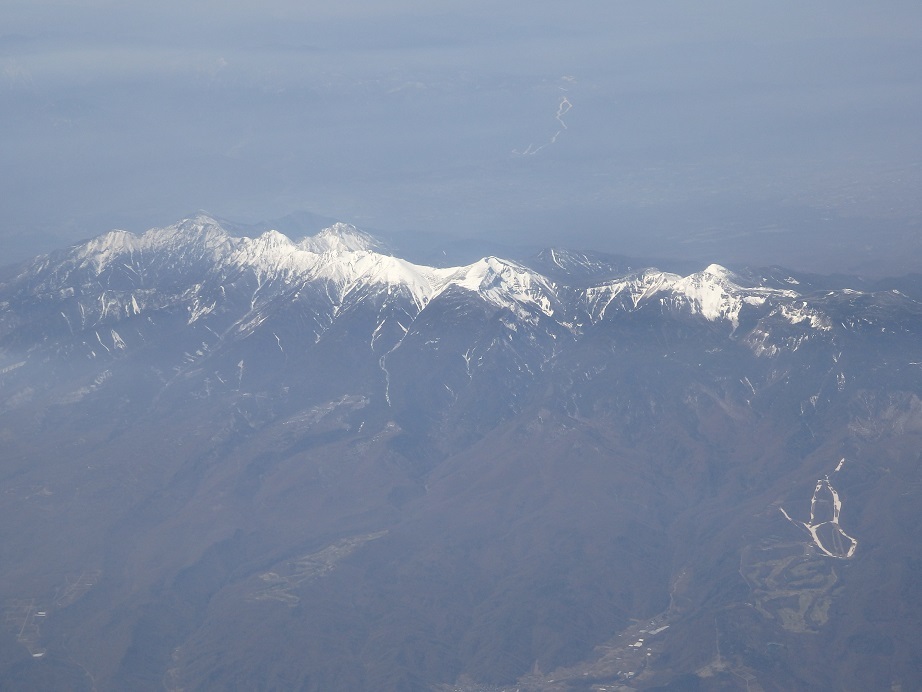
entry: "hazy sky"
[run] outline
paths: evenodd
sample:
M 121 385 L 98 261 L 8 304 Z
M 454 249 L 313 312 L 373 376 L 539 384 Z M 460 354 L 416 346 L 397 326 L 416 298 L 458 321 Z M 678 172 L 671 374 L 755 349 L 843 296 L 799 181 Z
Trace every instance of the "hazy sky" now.
M 117 227 L 138 231 L 172 222 L 199 209 L 248 223 L 305 210 L 385 231 L 417 230 L 516 243 L 524 240 L 621 252 L 883 272 L 922 268 L 922 10 L 919 1 L 719 1 L 451 2 L 356 0 L 344 3 L 190 1 L 141 3 L 81 0 L 5 0 L 0 8 L 0 177 L 0 263 L 12 261 Z

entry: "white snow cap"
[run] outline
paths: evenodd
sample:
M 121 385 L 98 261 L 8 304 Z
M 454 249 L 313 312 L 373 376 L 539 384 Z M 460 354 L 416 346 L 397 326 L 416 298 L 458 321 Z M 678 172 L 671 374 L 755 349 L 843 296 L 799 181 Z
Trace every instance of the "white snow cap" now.
M 316 235 L 305 238 L 297 244 L 300 249 L 320 254 L 365 251 L 381 251 L 381 245 L 375 238 L 359 230 L 354 225 L 343 223 L 337 223 L 332 226 L 321 231 Z

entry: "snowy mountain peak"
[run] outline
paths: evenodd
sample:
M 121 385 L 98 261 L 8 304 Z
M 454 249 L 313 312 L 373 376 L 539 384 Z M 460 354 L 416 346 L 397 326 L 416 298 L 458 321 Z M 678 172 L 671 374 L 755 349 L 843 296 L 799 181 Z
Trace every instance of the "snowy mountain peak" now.
M 543 277 L 516 263 L 492 256 L 488 256 L 472 264 L 458 269 L 456 275 L 456 284 L 473 291 L 481 291 L 503 282 L 522 288 L 528 288 L 536 281 L 543 281 Z
M 199 212 L 193 216 L 182 220 L 175 224 L 169 227 L 192 233 L 201 233 L 210 230 L 218 230 L 223 232 L 224 230 L 219 221 L 204 212 Z
M 796 292 L 788 290 L 760 287 L 745 287 L 738 284 L 738 277 L 723 266 L 716 264 L 712 264 L 703 270 L 678 280 L 672 286 L 676 302 L 688 306 L 693 313 L 700 314 L 710 321 L 727 320 L 736 328 L 739 323 L 739 316 L 744 305 L 760 306 L 771 298 L 793 298 L 797 296 Z
M 300 249 L 320 254 L 367 251 L 374 252 L 381 250 L 381 244 L 370 235 L 359 230 L 350 224 L 342 223 L 337 223 L 332 226 L 321 231 L 315 235 L 302 239 L 298 245 Z
M 725 267 L 716 263 L 712 263 L 700 273 L 712 276 L 719 279 L 732 280 L 736 277 L 732 272 Z
M 74 254 L 77 261 L 83 264 L 92 264 L 98 270 L 105 266 L 109 261 L 111 257 L 125 253 L 131 253 L 137 248 L 139 237 L 129 232 L 121 230 L 113 230 L 88 241 L 82 245 L 77 247 Z
M 166 227 L 149 229 L 138 238 L 137 248 L 146 251 L 166 251 L 177 253 L 194 248 L 200 251 L 207 250 L 214 256 L 229 247 L 231 240 L 229 235 L 218 222 L 210 217 L 201 214 Z
M 293 247 L 294 245 L 289 237 L 276 230 L 268 230 L 256 238 L 255 241 L 260 245 L 266 247 Z
M 196 257 L 207 256 L 215 260 L 229 246 L 230 238 L 226 231 L 213 219 L 204 215 L 199 215 L 167 227 L 150 229 L 140 236 L 124 230 L 112 230 L 72 248 L 66 256 L 65 262 L 71 262 L 76 267 L 101 272 L 114 262 L 123 262 L 125 257 L 139 253 L 164 251 L 180 257 L 192 250 Z
M 479 294 L 489 302 L 499 307 L 508 308 L 521 317 L 525 317 L 528 313 L 526 306 L 535 307 L 546 315 L 553 315 L 552 300 L 556 293 L 553 285 L 544 277 L 514 262 L 490 256 L 465 267 L 458 268 L 451 274 L 449 283 Z

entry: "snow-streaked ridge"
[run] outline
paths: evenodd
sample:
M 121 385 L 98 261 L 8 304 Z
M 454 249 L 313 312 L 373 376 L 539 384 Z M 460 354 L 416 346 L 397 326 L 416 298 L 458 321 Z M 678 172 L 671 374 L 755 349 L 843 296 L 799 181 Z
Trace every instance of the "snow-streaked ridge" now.
M 726 268 L 717 264 L 711 264 L 704 270 L 679 279 L 670 287 L 677 301 L 686 301 L 690 310 L 712 321 L 723 319 L 729 321 L 734 327 L 738 326 L 740 312 L 745 305 L 761 306 L 771 297 L 795 298 L 799 295 L 791 290 L 776 289 L 763 287 L 743 287 L 736 282 L 736 276 Z
M 348 302 L 360 301 L 375 293 L 408 298 L 409 313 L 417 313 L 449 289 L 469 293 L 531 325 L 548 317 L 567 329 L 616 318 L 616 314 L 641 310 L 647 306 L 727 324 L 736 330 L 745 307 L 763 308 L 756 318 L 773 317 L 802 328 L 824 331 L 830 329 L 830 318 L 793 289 L 751 285 L 718 263 L 686 276 L 649 268 L 615 277 L 582 289 L 560 285 L 525 265 L 491 256 L 464 266 L 439 268 L 413 263 L 383 252 L 380 242 L 349 224 L 338 223 L 313 235 L 296 241 L 273 229 L 254 237 L 232 237 L 214 218 L 201 214 L 167 227 L 151 229 L 140 235 L 116 229 L 55 256 L 42 258 L 32 266 L 39 279 L 29 283 L 56 291 L 81 281 L 108 289 L 110 279 L 100 279 L 106 271 L 119 272 L 118 280 L 134 292 L 124 298 L 126 315 L 135 315 L 159 302 L 148 293 L 156 290 L 160 270 L 168 270 L 175 281 L 187 277 L 181 300 L 189 305 L 189 319 L 194 322 L 217 309 L 213 292 L 240 277 L 253 277 L 261 300 L 254 294 L 251 310 L 280 290 L 319 281 L 338 312 Z M 549 256 L 554 266 L 564 268 L 568 263 L 553 250 Z M 104 291 L 98 303 L 120 308 Z M 211 286 L 212 294 L 200 296 L 196 293 L 205 285 Z
M 584 304 L 591 321 L 596 322 L 605 318 L 606 314 L 614 309 L 627 310 L 635 310 L 651 299 L 668 290 L 682 277 L 678 275 L 660 271 L 656 269 L 647 269 L 586 289 L 584 293 Z
M 480 295 L 491 304 L 511 310 L 521 318 L 531 320 L 531 316 L 524 306 L 533 306 L 548 317 L 554 314 L 553 299 L 556 293 L 556 288 L 549 280 L 519 264 L 494 257 L 487 257 L 467 266 L 454 269 L 444 270 L 444 287 L 452 285 Z
M 213 219 L 203 214 L 166 227 L 151 229 L 140 235 L 121 230 L 113 230 L 73 248 L 68 258 L 75 268 L 90 268 L 98 274 L 114 263 L 125 263 L 126 256 L 133 260 L 136 255 L 159 252 L 168 252 L 176 256 L 184 255 L 216 262 L 232 248 L 234 239 Z
M 646 269 L 590 288 L 585 291 L 585 304 L 591 321 L 601 320 L 615 307 L 622 310 L 636 310 L 651 301 L 713 321 L 725 320 L 736 328 L 744 305 L 761 306 L 770 298 L 793 299 L 799 295 L 792 290 L 742 286 L 733 272 L 718 264 L 711 264 L 703 270 L 686 276 L 650 269 Z M 803 321 L 800 313 L 784 312 L 782 316 L 796 323 Z
M 120 230 L 111 231 L 74 248 L 64 262 L 73 269 L 84 269 L 99 275 L 111 266 L 132 266 L 143 272 L 147 260 L 158 254 L 169 256 L 171 266 L 178 268 L 192 260 L 208 262 L 218 272 L 229 269 L 254 271 L 260 284 L 275 280 L 287 283 L 317 281 L 329 282 L 339 301 L 362 285 L 406 293 L 420 310 L 433 298 L 453 286 L 476 293 L 492 304 L 509 309 L 525 318 L 524 305 L 531 305 L 547 315 L 553 314 L 552 299 L 556 289 L 546 278 L 518 264 L 493 257 L 485 258 L 466 266 L 438 268 L 415 264 L 380 251 L 381 245 L 377 240 L 349 224 L 339 223 L 296 242 L 276 230 L 269 230 L 254 238 L 230 236 L 217 221 L 206 215 L 199 215 L 167 227 L 151 229 L 140 235 Z

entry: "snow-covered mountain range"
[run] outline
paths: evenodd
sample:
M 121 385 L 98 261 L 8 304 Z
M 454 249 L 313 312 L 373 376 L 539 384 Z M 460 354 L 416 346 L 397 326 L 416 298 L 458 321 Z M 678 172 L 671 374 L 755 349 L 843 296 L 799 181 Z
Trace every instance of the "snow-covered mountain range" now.
M 914 348 L 922 336 L 922 303 L 896 288 L 838 285 L 778 269 L 731 271 L 715 263 L 685 276 L 651 267 L 629 268 L 609 257 L 556 249 L 515 261 L 490 256 L 464 266 L 434 267 L 415 264 L 388 253 L 382 243 L 350 225 L 338 224 L 297 242 L 273 230 L 254 237 L 233 237 L 210 217 L 201 215 L 138 235 L 118 230 L 22 265 L 0 287 L 0 370 L 8 397 L 3 405 L 45 395 L 68 402 L 121 380 L 145 380 L 161 397 L 287 391 L 295 407 L 358 394 L 408 420 L 437 418 L 486 398 L 497 407 L 486 421 L 476 412 L 462 417 L 472 428 L 488 427 L 519 406 L 542 381 L 568 380 L 611 365 L 597 351 L 661 352 L 666 362 L 712 360 L 717 369 L 735 363 L 736 379 L 755 392 L 789 378 L 802 396 L 801 408 L 824 400 L 831 382 L 837 390 L 883 372 L 895 380 L 919 378 Z M 808 363 L 812 377 L 802 375 Z
M 811 339 L 831 339 L 838 332 L 871 327 L 896 315 L 919 315 L 920 303 L 895 289 L 868 293 L 846 288 L 826 292 L 792 276 L 758 275 L 740 276 L 715 263 L 686 277 L 649 267 L 625 273 L 600 258 L 559 250 L 545 253 L 558 270 L 553 280 L 524 264 L 490 256 L 467 266 L 440 268 L 417 265 L 384 252 L 380 242 L 349 225 L 339 224 L 297 242 L 273 230 L 254 238 L 230 236 L 214 219 L 201 215 L 166 228 L 152 229 L 141 235 L 115 230 L 72 248 L 35 259 L 0 286 L 0 342 L 8 351 L 38 348 L 56 338 L 69 339 L 73 354 L 91 358 L 141 345 L 149 325 L 159 316 L 183 317 L 188 325 L 207 326 L 214 339 L 250 335 L 274 314 L 297 302 L 306 305 L 314 320 L 308 332 L 318 342 L 336 320 L 364 303 L 374 304 L 381 315 L 368 339 L 375 352 L 392 350 L 425 312 L 448 296 L 461 295 L 503 313 L 510 334 L 545 324 L 544 330 L 576 340 L 597 323 L 622 319 L 629 313 L 656 313 L 672 319 L 705 320 L 730 338 L 751 344 L 759 355 L 771 355 Z M 768 346 L 764 337 L 770 326 L 785 324 L 785 338 Z M 879 324 L 883 333 L 894 328 L 892 324 Z
M 278 689 L 458 690 L 619 688 L 763 689 L 912 688 L 922 684 L 914 659 L 922 636 L 921 617 L 903 615 L 918 602 L 922 543 L 916 537 L 922 432 L 922 290 L 917 276 L 876 281 L 712 264 L 690 273 L 637 265 L 628 259 L 554 248 L 529 257 L 487 257 L 461 266 L 425 266 L 396 257 L 383 243 L 344 223 L 297 241 L 275 231 L 238 238 L 204 214 L 138 235 L 118 230 L 2 271 L 0 295 L 0 612 L 0 688 L 189 689 L 244 687 Z

